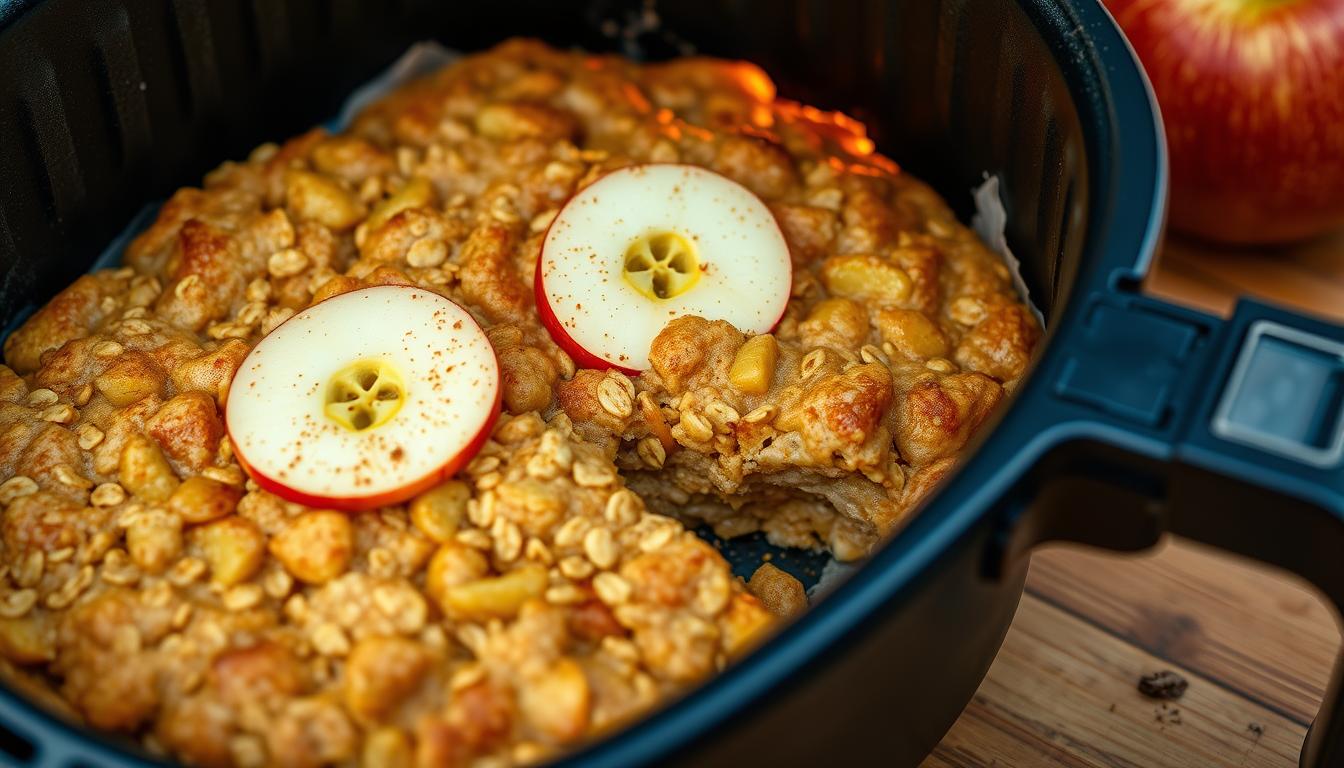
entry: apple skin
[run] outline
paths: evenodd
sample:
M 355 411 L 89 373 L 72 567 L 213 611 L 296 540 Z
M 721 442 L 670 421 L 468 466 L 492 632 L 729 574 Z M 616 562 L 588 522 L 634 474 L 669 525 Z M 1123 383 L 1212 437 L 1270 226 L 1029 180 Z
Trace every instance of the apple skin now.
M 446 481 L 463 468 L 477 455 L 491 435 L 501 413 L 502 397 L 502 380 L 497 380 L 495 401 L 491 414 L 483 424 L 478 434 L 454 457 L 438 469 L 395 489 L 379 494 L 361 497 L 332 497 L 306 493 L 292 488 L 258 471 L 247 463 L 243 455 L 235 452 L 235 458 L 240 466 L 253 481 L 264 490 L 288 501 L 314 508 L 347 511 L 366 511 L 404 502 Z
M 543 252 L 539 248 L 534 285 L 534 298 L 540 320 L 558 346 L 565 351 L 579 368 L 604 370 L 613 369 L 631 377 L 639 376 L 641 371 L 612 363 L 587 351 L 570 336 L 556 316 L 546 295 L 542 265 Z
M 494 402 L 491 413 L 483 424 L 478 434 L 453 458 L 438 469 L 396 489 L 384 493 L 355 498 L 321 496 L 296 490 L 258 471 L 247 462 L 243 454 L 234 449 L 234 457 L 242 470 L 262 489 L 288 501 L 315 508 L 348 511 L 365 511 L 403 502 L 446 481 L 469 463 L 479 452 L 491 435 L 501 413 L 503 389 L 502 372 L 497 366 Z M 230 435 L 227 408 L 223 408 L 225 434 L 235 447 L 238 443 Z M 293 316 L 280 324 L 290 323 Z M 227 405 L 227 391 L 223 399 Z
M 534 298 L 540 321 L 550 334 L 554 342 L 567 353 L 579 368 L 603 370 L 616 370 L 632 378 L 640 375 L 643 371 L 618 365 L 592 354 L 578 344 L 567 332 L 552 310 L 546 294 L 541 264 L 541 256 L 539 253 L 534 284 Z M 787 310 L 787 300 L 785 307 L 768 332 L 773 332 L 783 318 Z
M 1344 224 L 1344 0 L 1105 0 L 1134 47 L 1153 84 L 1165 123 L 1171 163 L 1170 222 L 1173 228 L 1207 240 L 1238 245 L 1264 244 L 1306 239 Z
M 640 376 L 643 371 L 613 363 L 588 351 L 571 337 L 552 309 L 545 289 L 543 264 L 546 243 L 559 217 L 557 216 L 548 226 L 541 240 L 538 252 L 533 283 L 534 291 L 534 300 L 540 321 L 547 330 L 556 344 L 569 355 L 577 367 L 586 369 L 615 370 L 632 378 Z M 767 332 L 773 333 L 786 314 L 791 296 L 786 296 L 778 316 Z M 772 212 L 771 221 L 780 233 L 781 240 L 785 240 L 782 228 Z M 561 204 L 559 211 L 563 211 L 577 193 Z M 649 163 L 648 165 L 681 165 L 677 163 Z M 793 261 L 791 257 L 789 263 L 791 283 L 792 277 Z

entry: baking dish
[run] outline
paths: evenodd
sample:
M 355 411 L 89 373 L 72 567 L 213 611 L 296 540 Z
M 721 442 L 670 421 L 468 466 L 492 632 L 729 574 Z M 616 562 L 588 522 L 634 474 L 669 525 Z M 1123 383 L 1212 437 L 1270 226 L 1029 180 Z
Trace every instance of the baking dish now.
M 1287 568 L 1313 581 L 1337 604 L 1344 596 L 1344 574 L 1332 560 L 1343 546 L 1344 330 L 1278 309 L 1244 302 L 1228 322 L 1145 298 L 1136 290 L 1157 246 L 1165 200 L 1165 161 L 1156 109 L 1128 48 L 1099 3 L 989 0 L 825 3 L 684 0 L 650 12 L 643 4 L 519 2 L 490 8 L 422 2 L 137 2 L 50 0 L 0 5 L 0 266 L 0 318 L 5 324 L 73 279 L 139 206 L 264 139 L 291 134 L 331 114 L 344 95 L 415 40 L 432 35 L 451 47 L 472 51 L 516 34 L 655 59 L 693 49 L 758 62 L 796 99 L 850 112 L 869 124 L 881 148 L 958 204 L 986 172 L 1000 177 L 1009 219 L 1007 234 L 1051 331 L 1032 373 L 998 423 L 908 527 L 812 611 L 747 660 L 640 724 L 568 758 L 584 765 L 835 761 L 909 765 L 928 753 L 973 694 L 1012 618 L 1032 546 L 1060 538 L 1119 549 L 1142 549 L 1170 530 Z M 1 752 L 23 765 L 134 765 L 147 760 L 101 736 L 70 728 L 5 690 L 0 693 Z M 1344 763 L 1344 714 L 1336 710 L 1339 671 L 1304 753 L 1304 766 Z

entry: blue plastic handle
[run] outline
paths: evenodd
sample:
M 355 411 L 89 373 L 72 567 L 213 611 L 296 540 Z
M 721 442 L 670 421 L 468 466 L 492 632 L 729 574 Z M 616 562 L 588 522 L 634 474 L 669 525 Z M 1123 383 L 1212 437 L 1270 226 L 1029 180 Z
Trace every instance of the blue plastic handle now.
M 1035 502 L 1013 523 L 1003 558 L 1010 560 L 1046 540 L 1071 540 L 1124 551 L 1149 547 L 1167 531 L 1287 569 L 1311 581 L 1344 613 L 1344 327 L 1246 299 L 1227 322 L 1115 287 L 1087 296 L 1078 322 L 1058 331 L 1057 350 L 1033 377 L 1037 383 L 1015 407 L 1029 411 L 1040 426 L 1061 436 L 1028 480 Z M 1324 702 L 1302 751 L 1301 765 L 1311 768 L 1344 766 L 1344 654 L 1340 654 Z

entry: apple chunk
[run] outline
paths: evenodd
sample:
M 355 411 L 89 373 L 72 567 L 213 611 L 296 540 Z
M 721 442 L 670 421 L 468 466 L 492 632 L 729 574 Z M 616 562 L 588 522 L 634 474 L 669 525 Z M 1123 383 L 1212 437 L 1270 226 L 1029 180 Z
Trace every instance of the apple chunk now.
M 501 392 L 499 366 L 491 344 L 469 313 L 448 299 L 419 288 L 389 284 L 334 296 L 297 314 L 261 340 L 242 363 L 230 387 L 225 412 L 227 430 L 239 462 L 260 486 L 285 499 L 311 506 L 351 510 L 366 509 L 402 502 L 451 476 L 480 450 L 498 416 Z
M 772 213 L 753 192 L 726 177 L 697 166 L 674 164 L 645 164 L 616 170 L 581 190 L 561 208 L 544 238 L 534 284 L 539 315 L 554 339 L 581 367 L 614 368 L 633 374 L 648 369 L 650 343 L 669 321 L 688 314 L 725 321 L 748 333 L 768 333 L 782 317 L 790 295 L 792 270 L 788 247 Z

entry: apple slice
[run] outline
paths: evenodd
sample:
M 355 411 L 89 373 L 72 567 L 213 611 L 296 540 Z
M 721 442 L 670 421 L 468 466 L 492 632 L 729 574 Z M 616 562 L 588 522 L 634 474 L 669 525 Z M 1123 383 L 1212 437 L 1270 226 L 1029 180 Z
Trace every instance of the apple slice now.
M 544 238 L 534 284 L 539 315 L 554 339 L 582 367 L 615 368 L 632 375 L 648 369 L 650 344 L 669 321 L 689 314 L 724 321 L 747 333 L 768 333 L 783 315 L 790 296 L 792 270 L 788 247 L 773 214 L 753 192 L 726 177 L 695 165 L 649 164 L 621 168 L 601 178 L 574 195 L 558 213 Z
M 501 384 L 497 358 L 486 336 L 467 310 L 433 292 L 409 286 L 389 285 L 358 290 L 332 297 L 293 316 L 262 339 L 244 360 L 230 386 L 225 409 L 226 427 L 239 463 L 261 487 L 288 500 L 315 507 L 358 510 L 399 503 L 447 479 L 473 457 L 487 439 L 500 411 Z

